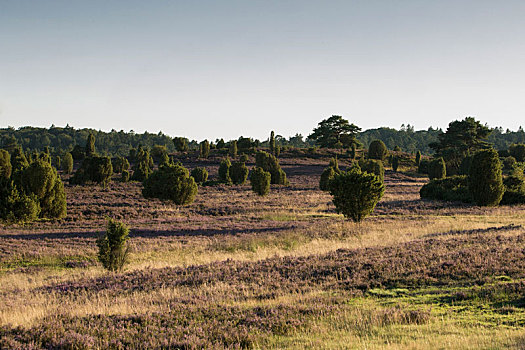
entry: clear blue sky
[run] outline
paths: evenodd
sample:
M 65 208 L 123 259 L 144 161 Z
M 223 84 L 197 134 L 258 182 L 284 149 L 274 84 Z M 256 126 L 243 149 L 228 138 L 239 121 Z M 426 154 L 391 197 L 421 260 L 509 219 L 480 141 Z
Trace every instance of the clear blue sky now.
M 450 121 L 471 115 L 485 123 L 514 130 L 525 123 L 525 1 L 422 1 L 288 1 L 284 0 L 194 1 L 48 1 L 0 0 L 0 127 L 66 125 L 107 130 L 161 131 L 172 136 L 182 135 L 195 139 L 235 138 L 241 135 L 265 139 L 272 129 L 285 137 L 300 132 L 307 136 L 320 120 L 336 113 L 365 129 L 386 126 L 398 128 L 402 123 L 414 125 L 416 129 L 447 126 Z

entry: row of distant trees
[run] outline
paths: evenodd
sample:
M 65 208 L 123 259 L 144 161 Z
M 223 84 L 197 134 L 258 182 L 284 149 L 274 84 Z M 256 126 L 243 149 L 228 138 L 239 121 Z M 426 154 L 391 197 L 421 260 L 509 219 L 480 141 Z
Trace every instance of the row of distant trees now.
M 107 132 L 90 129 L 76 129 L 68 126 L 64 127 L 51 126 L 50 128 L 23 127 L 16 129 L 11 127 L 0 129 L 0 147 L 9 151 L 18 145 L 26 151 L 43 151 L 48 147 L 52 154 L 64 154 L 68 152 L 72 152 L 75 145 L 84 145 L 89 133 L 96 138 L 98 154 L 114 157 L 129 155 L 130 150 L 141 146 L 150 150 L 157 145 L 164 146 L 170 153 L 176 151 L 176 146 L 173 142 L 173 138 L 162 133 L 155 134 L 146 132 L 141 134 L 114 130 Z M 362 131 L 358 126 L 351 124 L 341 116 L 333 116 L 322 121 L 316 129 L 307 137 L 297 134 L 288 138 L 275 134 L 274 141 L 276 146 L 283 147 L 307 148 L 315 146 L 321 147 L 350 148 L 352 143 L 366 148 L 375 140 L 382 140 L 389 149 L 393 149 L 397 146 L 402 151 L 413 153 L 419 150 L 423 154 L 429 155 L 435 152 L 428 144 L 438 141 L 440 135 L 444 134 L 443 130 L 431 128 L 417 131 L 410 125 L 402 125 L 399 130 L 391 128 L 379 128 Z M 516 131 L 504 130 L 500 128 L 491 129 L 491 133 L 487 136 L 487 142 L 492 143 L 497 150 L 507 149 L 511 144 L 520 143 L 525 143 L 525 133 L 521 127 Z M 229 147 L 233 141 L 237 141 L 237 147 L 259 147 L 270 148 L 270 138 L 262 141 L 246 137 L 241 137 L 235 140 L 218 139 L 209 141 L 211 147 Z M 335 137 L 321 135 L 317 132 L 327 128 L 331 131 L 340 131 L 339 136 Z M 188 150 L 199 150 L 200 145 L 198 141 L 186 139 Z

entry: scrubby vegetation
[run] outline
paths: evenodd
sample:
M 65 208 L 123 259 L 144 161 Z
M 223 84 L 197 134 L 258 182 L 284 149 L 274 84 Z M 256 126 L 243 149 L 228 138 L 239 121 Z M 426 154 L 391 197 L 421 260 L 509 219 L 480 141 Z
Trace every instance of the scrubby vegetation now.
M 257 167 L 251 170 L 250 178 L 251 186 L 253 191 L 260 196 L 264 196 L 268 194 L 270 190 L 271 174 L 260 167 Z
M 261 168 L 265 171 L 271 173 L 271 183 L 281 185 L 288 185 L 288 182 L 286 174 L 280 166 L 279 162 L 275 156 L 267 153 L 263 151 L 259 151 L 256 155 L 256 166 Z
M 94 132 L 94 149 L 85 136 L 72 152 L 74 176 L 64 169 L 67 156 L 51 143 L 45 152 L 24 151 L 13 142 L 0 157 L 0 174 L 7 174 L 7 157 L 11 165 L 11 176 L 0 175 L 0 294 L 5 302 L 0 304 L 0 348 L 66 349 L 95 348 L 344 348 L 350 345 L 359 348 L 523 348 L 524 296 L 525 165 L 512 156 L 507 148 L 497 153 L 487 145 L 493 134 L 452 161 L 444 149 L 435 157 L 405 152 L 407 145 L 420 135 L 406 127 L 400 133 L 407 138 L 383 141 L 392 151 L 384 161 L 368 159 L 370 153 L 357 143 L 359 131 L 351 143 L 344 132 L 327 140 L 335 147 L 296 148 L 275 132 L 263 143 L 243 136 L 234 142 L 218 139 L 211 143 L 208 158 L 200 158 L 199 144 L 185 139 L 147 145 L 113 146 L 127 151 L 111 159 L 105 149 L 104 133 Z M 68 184 L 97 157 L 109 160 L 115 172 L 103 188 L 90 179 L 81 186 Z M 446 177 L 430 180 L 432 159 L 441 157 Z M 498 207 L 476 205 L 475 192 L 491 200 L 502 195 Z M 249 177 L 251 187 L 242 185 L 254 160 L 275 173 L 254 166 Z M 378 130 L 364 145 L 395 133 Z M 288 186 L 271 186 L 273 174 L 281 181 L 283 172 Z M 131 173 L 142 173 L 143 180 L 127 182 Z M 232 162 L 227 156 L 235 143 L 239 150 Z M 56 172 L 57 155 L 63 170 Z M 293 143 L 307 142 L 297 135 Z M 476 121 L 462 124 L 477 127 Z M 333 126 L 342 121 L 336 117 Z
M 190 177 L 189 172 L 186 168 L 179 164 L 175 165 L 169 165 L 163 166 L 153 172 L 148 178 L 144 180 L 142 193 L 145 198 L 155 198 L 172 201 L 178 205 L 189 205 L 194 201 L 198 188 L 193 177 Z
M 355 222 L 360 222 L 367 216 L 371 214 L 379 200 L 383 197 L 384 189 L 383 180 L 378 176 L 372 173 L 361 172 L 358 168 L 353 168 L 348 171 L 336 174 L 330 183 L 330 193 L 333 197 L 333 202 L 338 212 L 351 219 Z
M 105 234 L 98 238 L 96 242 L 98 249 L 98 260 L 100 261 L 104 268 L 110 271 L 121 271 L 124 266 L 128 261 L 129 255 L 129 247 L 127 243 L 129 233 L 129 229 L 125 224 L 109 219 L 108 222 Z

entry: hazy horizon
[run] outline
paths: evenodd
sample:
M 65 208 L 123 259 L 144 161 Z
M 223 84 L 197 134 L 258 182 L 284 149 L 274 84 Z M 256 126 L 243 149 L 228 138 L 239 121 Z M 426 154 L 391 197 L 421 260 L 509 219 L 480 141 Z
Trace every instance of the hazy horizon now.
M 517 130 L 525 114 L 525 44 L 524 3 L 519 1 L 494 2 L 490 1 L 399 1 L 263 1 L 183 2 L 149 1 L 103 2 L 57 1 L 41 2 L 0 0 L 0 124 L 4 127 L 70 125 L 77 128 L 158 133 L 195 139 L 236 138 L 241 135 L 264 140 L 271 130 L 286 137 L 299 133 L 306 137 L 321 120 L 333 115 L 341 115 L 364 130 L 382 127 L 400 128 L 401 124 L 411 124 L 418 131 L 430 127 L 446 129 L 449 122 L 471 116 L 492 127 Z

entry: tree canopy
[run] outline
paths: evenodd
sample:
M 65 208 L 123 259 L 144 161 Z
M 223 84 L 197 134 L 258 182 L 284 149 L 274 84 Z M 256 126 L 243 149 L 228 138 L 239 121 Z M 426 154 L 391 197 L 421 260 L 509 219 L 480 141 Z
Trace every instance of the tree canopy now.
M 450 123 L 445 133 L 438 135 L 438 142 L 431 143 L 430 147 L 436 152 L 436 156 L 443 157 L 449 167 L 453 169 L 459 169 L 462 160 L 466 157 L 481 149 L 485 149 L 490 147 L 490 143 L 486 141 L 492 130 L 487 126 L 482 124 L 471 117 L 468 117 L 460 121 L 454 121 Z
M 348 120 L 345 119 L 341 116 L 333 115 L 333 116 L 318 123 L 318 127 L 314 129 L 312 134 L 308 136 L 309 139 L 314 141 L 318 146 L 325 148 L 349 148 L 353 144 L 358 144 L 357 137 L 356 139 L 357 133 L 362 129 L 354 124 L 350 124 Z

